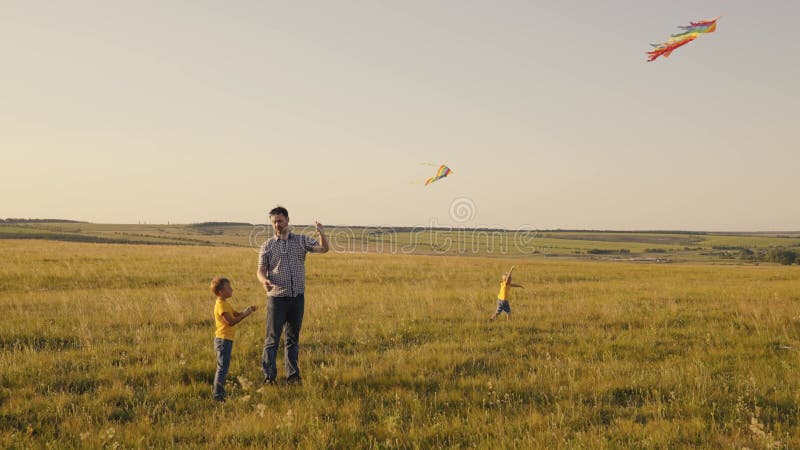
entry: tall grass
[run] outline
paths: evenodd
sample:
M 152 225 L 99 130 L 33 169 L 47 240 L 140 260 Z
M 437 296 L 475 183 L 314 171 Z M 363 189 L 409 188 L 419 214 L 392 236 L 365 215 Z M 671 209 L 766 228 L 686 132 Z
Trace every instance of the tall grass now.
M 245 447 L 355 448 L 473 447 L 488 448 L 719 448 L 800 448 L 800 381 L 797 376 L 800 346 L 800 270 L 796 267 L 761 266 L 641 265 L 622 263 L 506 260 L 498 258 L 334 254 L 309 256 L 306 309 L 301 348 L 302 386 L 261 387 L 259 363 L 264 334 L 263 309 L 237 326 L 227 404 L 216 404 L 210 394 L 214 368 L 212 298 L 207 286 L 212 276 L 225 275 L 234 282 L 233 305 L 263 304 L 264 294 L 255 281 L 256 253 L 250 249 L 91 244 L 0 240 L 0 330 L 0 446 L 5 448 L 52 447 L 82 448 Z M 526 286 L 512 293 L 512 321 L 489 322 L 501 273 L 515 263 L 515 282 Z

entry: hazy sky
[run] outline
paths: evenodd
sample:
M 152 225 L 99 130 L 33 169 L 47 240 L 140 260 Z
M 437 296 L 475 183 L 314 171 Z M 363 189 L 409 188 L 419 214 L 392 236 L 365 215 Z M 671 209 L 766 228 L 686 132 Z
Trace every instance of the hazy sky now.
M 183 223 L 216 220 L 265 222 L 267 210 L 279 203 L 289 208 L 293 223 L 396 225 L 530 226 L 543 228 L 750 230 L 800 230 L 798 136 L 800 132 L 800 2 L 795 0 L 733 1 L 664 0 L 552 1 L 329 1 L 307 2 L 95 1 L 44 2 L 0 0 L 0 152 L 2 159 L 0 217 L 52 217 L 116 223 Z M 689 21 L 711 18 L 724 13 L 717 30 L 677 50 L 670 58 L 647 63 L 645 52 Z M 454 174 L 426 188 L 421 185 L 437 169 L 420 163 L 449 164 Z M 453 221 L 455 199 L 470 211 L 465 221 Z

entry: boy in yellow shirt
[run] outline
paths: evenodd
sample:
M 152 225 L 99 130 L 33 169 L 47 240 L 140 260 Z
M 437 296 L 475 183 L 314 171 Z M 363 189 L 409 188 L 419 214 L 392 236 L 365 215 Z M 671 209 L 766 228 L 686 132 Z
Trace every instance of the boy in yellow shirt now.
M 211 281 L 211 290 L 217 297 L 214 309 L 215 331 L 214 344 L 217 358 L 217 362 L 213 388 L 213 398 L 217 401 L 225 401 L 225 393 L 224 386 L 230 364 L 233 342 L 235 335 L 234 326 L 257 309 L 255 305 L 250 306 L 240 313 L 234 310 L 228 299 L 232 297 L 233 289 L 229 279 L 218 277 Z
M 514 267 L 512 267 L 509 272 L 504 274 L 500 286 L 500 290 L 498 294 L 497 311 L 491 316 L 490 320 L 494 320 L 501 312 L 506 311 L 506 320 L 510 319 L 511 310 L 508 301 L 510 294 L 510 288 L 515 287 L 524 288 L 524 286 L 511 283 Z

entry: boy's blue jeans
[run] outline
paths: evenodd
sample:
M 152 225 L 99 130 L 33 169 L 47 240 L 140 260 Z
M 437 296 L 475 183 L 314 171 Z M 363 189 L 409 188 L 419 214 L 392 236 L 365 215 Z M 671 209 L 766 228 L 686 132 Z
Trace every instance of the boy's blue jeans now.
M 281 335 L 285 325 L 285 374 L 286 378 L 300 375 L 298 363 L 299 349 L 299 338 L 304 312 L 304 294 L 300 294 L 294 297 L 267 297 L 266 338 L 262 358 L 262 370 L 266 378 L 274 380 L 277 376 L 277 369 L 276 365 L 277 351 Z
M 508 301 L 506 300 L 502 300 L 498 298 L 497 309 L 495 314 L 499 314 L 504 311 L 508 314 L 512 313 L 511 312 L 510 306 Z
M 213 387 L 213 399 L 220 401 L 225 399 L 225 391 L 224 387 L 230 364 L 232 352 L 233 341 L 216 337 L 214 340 L 214 344 L 217 357 L 217 364 Z

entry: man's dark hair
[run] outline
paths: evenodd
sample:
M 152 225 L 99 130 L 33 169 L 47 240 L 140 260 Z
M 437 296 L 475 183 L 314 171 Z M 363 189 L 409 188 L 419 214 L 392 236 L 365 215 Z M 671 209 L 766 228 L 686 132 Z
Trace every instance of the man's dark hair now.
M 269 211 L 269 216 L 279 215 L 277 214 L 279 214 L 284 216 L 289 219 L 289 215 L 287 209 L 281 206 L 278 206 Z

